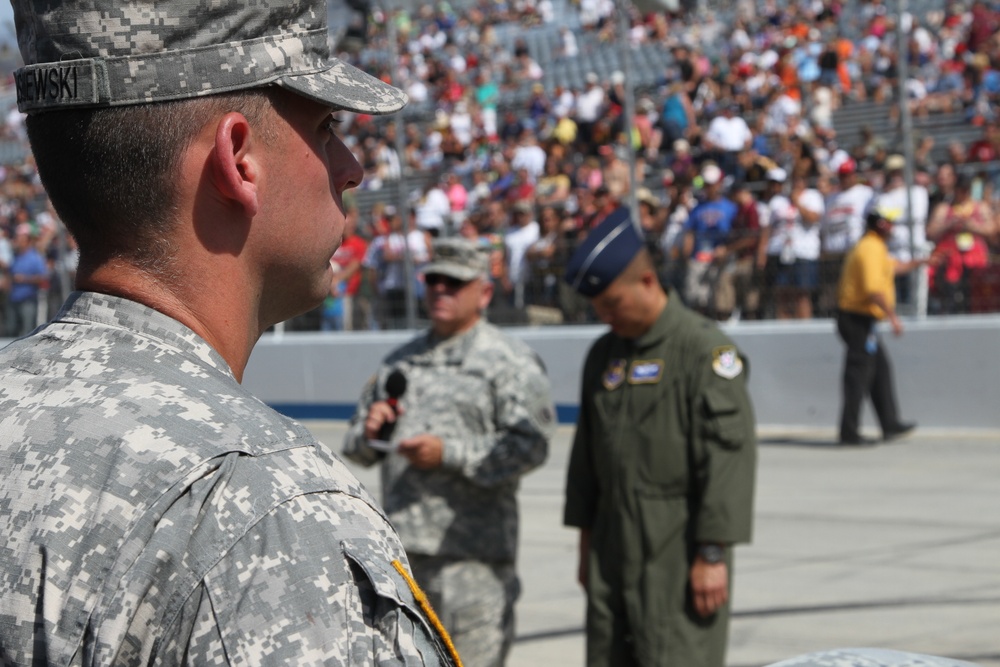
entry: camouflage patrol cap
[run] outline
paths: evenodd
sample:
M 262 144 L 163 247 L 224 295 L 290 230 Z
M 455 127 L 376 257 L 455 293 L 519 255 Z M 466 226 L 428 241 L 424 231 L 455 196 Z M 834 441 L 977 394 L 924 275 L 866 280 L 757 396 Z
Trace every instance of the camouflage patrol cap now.
M 19 46 L 25 66 L 15 72 L 18 109 L 30 113 L 76 108 L 118 106 L 190 98 L 275 84 L 317 102 L 337 108 L 369 114 L 384 114 L 398 111 L 406 102 L 405 93 L 330 55 L 326 0 L 12 0 Z
M 451 237 L 434 240 L 433 245 L 433 253 L 431 262 L 424 267 L 423 274 L 428 275 L 445 275 L 460 280 L 467 281 L 486 276 L 488 272 L 488 259 L 485 253 L 479 250 L 478 246 L 470 240 L 459 237 Z

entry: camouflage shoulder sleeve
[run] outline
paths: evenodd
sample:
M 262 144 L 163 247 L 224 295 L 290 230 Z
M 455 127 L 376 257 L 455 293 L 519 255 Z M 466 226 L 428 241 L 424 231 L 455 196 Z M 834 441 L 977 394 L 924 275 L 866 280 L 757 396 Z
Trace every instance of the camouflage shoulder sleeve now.
M 357 498 L 337 493 L 312 493 L 292 498 L 260 521 L 209 571 L 202 583 L 201 602 L 186 651 L 189 664 L 210 665 L 236 664 L 259 665 L 451 665 L 444 638 L 440 637 L 393 562 L 405 567 L 405 558 L 388 524 L 378 512 Z
M 365 431 L 365 423 L 370 407 L 376 400 L 379 375 L 375 374 L 371 376 L 364 386 L 344 437 L 341 453 L 346 458 L 356 463 L 367 467 L 379 462 L 385 456 L 376 450 L 367 446 L 367 441 L 364 435 Z
M 453 470 L 458 470 L 470 481 L 480 486 L 491 487 L 510 483 L 543 463 L 547 457 L 549 441 L 557 426 L 549 379 L 540 358 L 525 344 L 504 334 L 490 325 L 484 325 L 466 363 L 474 365 L 489 382 L 492 430 L 482 434 L 444 439 L 443 465 Z

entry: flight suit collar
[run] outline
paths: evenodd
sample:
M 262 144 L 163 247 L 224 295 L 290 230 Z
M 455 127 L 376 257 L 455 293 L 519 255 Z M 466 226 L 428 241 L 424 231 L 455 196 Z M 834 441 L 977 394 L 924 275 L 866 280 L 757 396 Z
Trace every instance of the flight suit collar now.
M 670 289 L 666 305 L 650 329 L 644 334 L 632 342 L 632 346 L 635 351 L 640 351 L 651 348 L 661 343 L 677 327 L 682 306 L 679 297 L 674 290 Z

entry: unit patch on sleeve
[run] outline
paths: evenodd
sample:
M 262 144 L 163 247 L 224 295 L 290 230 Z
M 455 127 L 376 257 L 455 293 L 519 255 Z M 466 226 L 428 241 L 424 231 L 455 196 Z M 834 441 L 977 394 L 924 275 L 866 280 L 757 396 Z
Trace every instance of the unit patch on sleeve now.
M 626 360 L 622 359 L 612 359 L 608 367 L 602 376 L 602 383 L 607 390 L 613 390 L 619 386 L 623 381 L 625 377 Z
M 628 380 L 630 384 L 654 384 L 659 382 L 662 376 L 664 361 L 657 359 L 651 360 L 637 360 L 632 363 L 629 374 Z
M 721 377 L 728 379 L 733 379 L 739 375 L 743 369 L 743 363 L 739 356 L 735 346 L 722 346 L 714 349 L 712 367 L 714 372 Z

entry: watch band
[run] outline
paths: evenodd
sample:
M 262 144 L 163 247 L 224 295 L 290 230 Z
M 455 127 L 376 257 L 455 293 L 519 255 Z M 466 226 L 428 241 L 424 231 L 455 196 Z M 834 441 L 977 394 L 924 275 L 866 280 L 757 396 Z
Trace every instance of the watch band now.
M 723 562 L 725 557 L 725 548 L 721 545 L 712 543 L 698 544 L 697 554 L 701 559 L 710 564 L 715 564 Z

